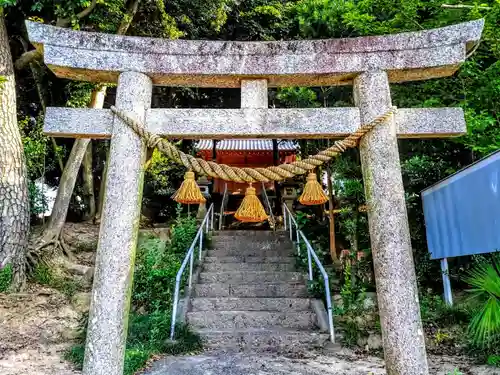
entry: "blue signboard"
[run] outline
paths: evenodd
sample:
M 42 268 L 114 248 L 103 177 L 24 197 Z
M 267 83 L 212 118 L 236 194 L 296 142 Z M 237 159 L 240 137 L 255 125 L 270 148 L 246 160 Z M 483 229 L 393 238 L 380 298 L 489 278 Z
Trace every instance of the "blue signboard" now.
M 424 211 L 428 246 L 432 259 L 439 259 L 500 251 L 500 151 L 496 152 L 426 189 L 422 193 L 423 207 Z

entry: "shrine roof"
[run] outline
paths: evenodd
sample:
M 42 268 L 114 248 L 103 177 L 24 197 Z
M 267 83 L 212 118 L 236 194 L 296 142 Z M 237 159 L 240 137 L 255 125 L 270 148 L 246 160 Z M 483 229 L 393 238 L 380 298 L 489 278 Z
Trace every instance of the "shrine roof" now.
M 269 86 L 310 86 L 350 84 L 355 76 L 363 71 L 386 70 L 392 82 L 417 80 L 452 75 L 479 41 L 484 25 L 483 19 L 435 29 L 387 35 L 340 39 L 260 42 L 174 40 L 134 37 L 79 31 L 31 22 L 27 22 L 29 37 L 33 44 L 43 52 L 45 62 L 54 73 L 61 77 L 79 80 L 103 82 L 116 82 L 120 73 L 126 71 L 136 71 L 148 74 L 156 85 L 208 87 L 239 87 L 242 79 L 268 78 Z
M 216 147 L 217 151 L 272 151 L 273 147 L 272 140 L 268 139 L 225 139 L 218 141 Z M 298 147 L 295 142 L 287 140 L 280 140 L 278 143 L 278 151 L 297 151 Z M 213 150 L 213 140 L 200 140 L 195 143 L 196 148 L 201 151 Z

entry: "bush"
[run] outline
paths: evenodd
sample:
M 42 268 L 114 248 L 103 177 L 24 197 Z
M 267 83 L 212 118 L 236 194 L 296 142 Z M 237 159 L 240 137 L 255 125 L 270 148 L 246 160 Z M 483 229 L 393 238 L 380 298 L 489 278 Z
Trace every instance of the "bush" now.
M 166 243 L 156 238 L 145 238 L 140 240 L 137 251 L 132 300 L 133 305 L 136 309 L 142 307 L 147 312 L 158 310 L 162 311 L 171 308 L 173 296 L 174 280 L 181 264 L 181 260 L 179 256 L 167 250 Z
M 455 324 L 466 324 L 470 321 L 471 313 L 467 305 L 463 304 L 456 304 L 452 306 L 447 305 L 443 300 L 441 296 L 433 295 L 424 295 L 420 297 L 420 308 L 422 321 L 425 326 L 441 326 L 445 325 L 449 326 Z
M 85 345 L 83 344 L 77 344 L 79 345 L 75 345 L 68 350 L 64 355 L 64 359 L 65 359 L 75 364 L 76 369 L 78 370 L 82 370 L 84 359 Z
M 173 253 L 185 255 L 187 251 L 192 242 L 195 237 L 197 230 L 197 226 L 196 217 L 191 215 L 185 216 L 182 215 L 182 206 L 179 204 L 176 209 L 177 217 L 175 222 L 172 226 L 170 247 Z
M 48 206 L 46 196 L 45 198 L 44 192 L 32 181 L 28 181 L 28 189 L 30 205 L 30 214 L 33 216 L 38 216 L 44 214 L 47 210 Z
M 32 276 L 32 279 L 39 284 L 48 286 L 54 289 L 58 290 L 62 293 L 68 298 L 74 295 L 76 291 L 80 290 L 80 285 L 72 278 L 59 275 L 55 274 L 47 265 L 40 263 L 36 267 Z
M 471 301 L 478 306 L 469 325 L 469 331 L 474 345 L 483 348 L 495 348 L 500 342 L 500 272 L 500 257 L 492 257 L 491 262 L 481 263 L 470 270 L 466 281 L 474 288 L 469 291 L 472 293 Z
M 12 270 L 12 266 L 9 264 L 4 267 L 0 269 L 0 293 L 2 293 L 7 292 L 10 287 L 12 280 L 13 274 Z
M 131 312 L 129 316 L 128 332 L 124 374 L 132 375 L 145 366 L 147 362 L 153 355 L 162 353 L 175 354 L 197 351 L 203 347 L 199 336 L 190 331 L 188 327 L 182 324 L 177 324 L 175 342 L 170 342 L 171 313 L 176 275 L 196 232 L 196 219 L 189 217 L 183 217 L 178 209 L 178 216 L 172 229 L 171 243 L 167 244 L 156 237 L 140 236 L 138 245 L 136 259 Z M 83 363 L 82 344 L 85 339 L 85 332 L 80 342 L 67 353 L 66 358 L 75 362 L 80 368 Z M 82 324 L 87 325 L 83 319 Z
M 489 355 L 486 362 L 487 362 L 488 365 L 494 366 L 496 367 L 500 367 L 500 355 L 498 355 L 492 354 L 494 355 Z

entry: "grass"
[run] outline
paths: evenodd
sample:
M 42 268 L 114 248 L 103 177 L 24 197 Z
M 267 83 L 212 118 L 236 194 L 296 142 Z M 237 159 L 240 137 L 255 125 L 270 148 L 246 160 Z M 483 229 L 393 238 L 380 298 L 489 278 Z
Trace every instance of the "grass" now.
M 7 265 L 2 269 L 0 269 L 0 293 L 3 293 L 8 291 L 10 287 L 12 280 L 13 273 L 12 271 L 12 267 L 9 263 L 9 265 Z
M 150 236 L 141 236 L 138 242 L 132 298 L 132 308 L 129 317 L 127 343 L 125 354 L 124 375 L 132 375 L 144 367 L 153 356 L 163 354 L 178 355 L 176 354 L 199 352 L 202 348 L 202 339 L 185 325 L 177 324 L 175 341 L 169 341 L 171 321 L 171 310 L 173 298 L 173 287 L 176 275 L 186 251 L 196 233 L 196 222 L 191 218 L 178 218 L 175 223 L 172 240 L 169 244 Z M 78 343 L 66 353 L 65 358 L 75 364 L 77 368 L 82 369 L 84 357 L 85 330 L 88 319 L 82 319 L 81 324 L 83 333 Z M 39 277 L 45 277 L 45 273 L 41 272 Z
M 52 288 L 57 290 L 64 294 L 67 298 L 71 298 L 75 293 L 82 288 L 78 282 L 71 278 L 58 275 L 51 269 L 47 265 L 40 263 L 36 267 L 32 276 L 33 281 L 37 282 L 38 284 L 45 285 Z

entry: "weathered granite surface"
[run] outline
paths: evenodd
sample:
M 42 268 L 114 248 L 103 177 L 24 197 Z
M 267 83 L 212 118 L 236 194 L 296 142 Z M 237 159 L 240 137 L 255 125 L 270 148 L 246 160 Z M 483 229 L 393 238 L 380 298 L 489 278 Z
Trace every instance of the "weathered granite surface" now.
M 356 130 L 361 125 L 359 108 L 339 107 L 333 108 L 277 109 L 257 108 L 235 109 L 151 109 L 147 111 L 146 126 L 149 131 L 165 137 L 195 139 L 205 138 L 214 139 L 239 138 L 274 138 L 286 139 L 309 138 L 343 138 Z M 458 136 L 467 132 L 463 110 L 459 108 L 410 108 L 408 109 L 399 109 L 395 117 L 398 138 L 425 138 Z M 56 137 L 69 137 L 102 139 L 111 137 L 113 113 L 106 109 L 65 108 L 49 107 L 46 112 L 44 130 L 46 134 Z
M 82 32 L 29 22 L 27 26 L 30 39 L 38 48 L 43 50 L 45 62 L 58 76 L 73 79 L 106 82 L 115 82 L 120 72 L 129 71 L 138 71 L 149 75 L 155 84 L 218 87 L 239 87 L 242 79 L 267 77 L 269 86 L 317 85 L 349 84 L 357 73 L 372 70 L 387 70 L 391 81 L 416 80 L 451 75 L 464 60 L 466 54 L 480 38 L 484 22 L 480 20 L 437 29 L 392 35 L 346 39 L 280 42 L 238 42 L 171 40 L 132 37 Z
M 266 79 L 255 79 L 253 80 L 242 80 L 240 84 L 241 92 L 241 108 L 268 108 L 268 83 Z M 253 113 L 249 112 L 247 116 L 253 117 Z
M 104 207 L 102 218 L 96 259 L 94 280 L 83 371 L 85 375 L 123 375 L 124 355 L 137 239 L 142 195 L 145 154 L 145 146 L 138 136 L 119 119 L 115 119 L 113 126 L 113 136 L 111 141 Z M 142 73 L 129 72 L 121 74 L 118 84 L 116 102 L 117 107 L 128 111 L 142 121 L 151 102 L 152 86 L 151 80 Z
M 374 267 L 387 373 L 391 375 L 428 375 L 428 369 L 423 331 L 421 322 L 416 278 L 412 251 L 398 148 L 394 121 L 384 126 L 377 127 L 362 138 L 360 145 L 361 162 L 368 209 L 369 228 Z M 368 72 L 357 77 L 354 83 L 354 99 L 361 112 L 362 121 L 368 122 L 385 112 L 391 105 L 391 96 L 386 72 Z

